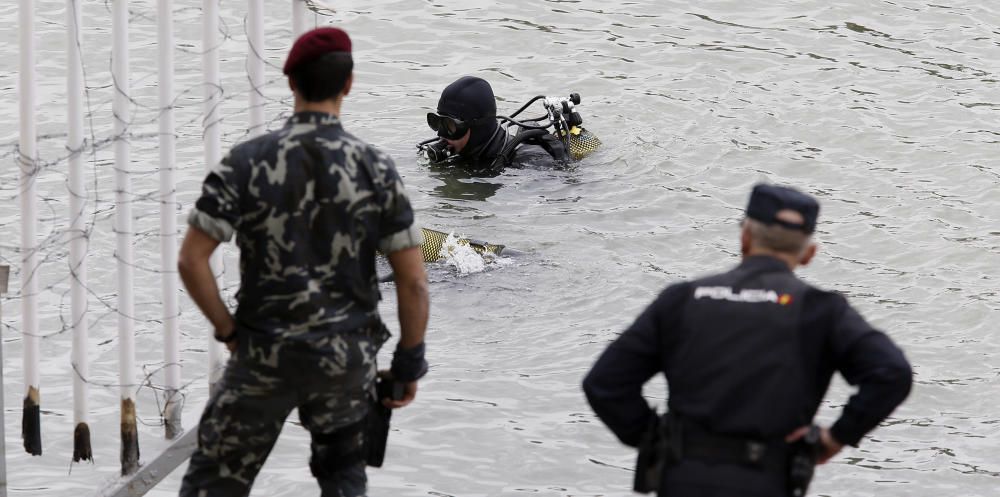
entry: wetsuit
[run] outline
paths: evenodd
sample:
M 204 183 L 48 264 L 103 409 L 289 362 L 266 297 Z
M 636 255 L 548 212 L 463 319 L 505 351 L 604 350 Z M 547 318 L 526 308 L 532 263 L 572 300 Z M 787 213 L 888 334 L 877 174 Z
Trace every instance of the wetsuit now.
M 550 168 L 569 161 L 570 157 L 561 141 L 550 133 L 529 138 L 516 144 L 517 135 L 509 134 L 504 128 L 497 126 L 490 135 L 479 143 L 467 145 L 462 151 L 449 161 L 455 165 L 463 168 L 476 175 L 485 176 L 494 176 L 500 174 L 507 167 L 527 167 Z M 520 133 L 526 133 L 531 130 L 525 130 Z

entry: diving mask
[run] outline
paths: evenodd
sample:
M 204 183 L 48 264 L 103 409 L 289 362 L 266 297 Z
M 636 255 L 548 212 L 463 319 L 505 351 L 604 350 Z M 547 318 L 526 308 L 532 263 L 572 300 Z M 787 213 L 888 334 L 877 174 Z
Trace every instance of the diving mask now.
M 491 116 L 474 119 L 470 121 L 464 121 L 450 116 L 438 114 L 431 112 L 427 114 L 427 122 L 430 128 L 436 132 L 440 137 L 451 140 L 457 140 L 463 137 L 471 127 L 482 122 L 495 119 L 495 117 Z

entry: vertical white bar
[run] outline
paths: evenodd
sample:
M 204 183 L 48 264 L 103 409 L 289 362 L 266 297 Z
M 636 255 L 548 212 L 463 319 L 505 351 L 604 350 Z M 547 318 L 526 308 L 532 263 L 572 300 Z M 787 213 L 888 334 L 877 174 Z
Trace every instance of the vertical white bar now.
M 131 398 L 134 381 L 133 352 L 134 345 L 133 320 L 134 311 L 133 290 L 132 212 L 131 204 L 130 150 L 126 136 L 130 108 L 129 103 L 128 21 L 127 0 L 114 0 L 113 27 L 112 67 L 114 84 L 113 112 L 114 116 L 114 154 L 116 202 L 115 211 L 115 222 L 118 281 L 118 316 L 120 363 L 121 395 L 122 399 Z
M 263 0 L 249 0 L 247 27 L 248 45 L 247 63 L 250 83 L 249 114 L 250 112 L 248 132 L 250 137 L 258 136 L 264 132 L 264 104 L 263 93 L 265 65 L 264 60 L 264 35 L 263 12 Z
M 221 160 L 220 144 L 221 138 L 218 107 L 221 103 L 222 94 L 218 60 L 219 42 L 218 32 L 219 0 L 203 0 L 203 66 L 205 95 L 204 128 L 204 156 L 206 170 L 211 169 Z M 212 338 L 213 332 L 208 331 L 208 352 L 209 384 L 214 384 L 221 378 L 222 370 L 221 345 Z M 213 273 L 217 275 L 217 280 L 221 280 L 221 250 L 216 250 L 210 261 Z
M 293 42 L 306 31 L 305 19 L 306 17 L 307 8 L 305 0 L 292 0 L 292 34 Z
M 160 113 L 159 131 L 161 246 L 163 320 L 164 326 L 165 396 L 164 412 L 166 437 L 172 439 L 181 432 L 180 401 L 180 337 L 178 325 L 178 291 L 177 266 L 178 262 L 175 165 L 176 161 L 176 132 L 173 106 L 174 90 L 174 48 L 172 0 L 158 0 L 159 98 Z
M 6 449 L 5 440 L 5 414 L 4 395 L 5 393 L 3 373 L 3 354 L 2 331 L 3 327 L 2 310 L 2 299 L 6 295 L 9 275 L 9 267 L 5 265 L 0 265 L 0 497 L 7 497 Z
M 86 194 L 83 171 L 84 123 L 83 108 L 84 92 L 81 53 L 82 47 L 81 24 L 82 18 L 80 0 L 67 0 L 66 18 L 67 28 L 67 94 L 68 148 L 70 152 L 68 164 L 70 208 L 69 213 L 69 226 L 70 248 L 69 266 L 71 277 L 71 328 L 73 339 L 72 353 L 74 408 L 74 461 L 92 460 L 88 421 L 87 383 L 89 375 L 88 348 L 87 297 L 87 268 L 86 264 L 87 236 L 85 222 Z
M 122 403 L 122 474 L 130 474 L 138 468 L 138 453 L 135 421 L 134 390 L 136 385 L 135 370 L 133 267 L 134 263 L 133 248 L 132 190 L 130 172 L 130 149 L 126 136 L 130 107 L 130 100 L 128 44 L 128 0 L 114 0 L 112 15 L 112 73 L 115 94 L 112 105 L 114 117 L 114 154 L 116 202 L 115 217 L 118 293 L 119 367 L 120 394 Z
M 19 133 L 20 201 L 22 226 L 21 239 L 21 263 L 22 329 L 24 346 L 23 361 L 26 388 L 24 425 L 22 432 L 26 450 L 33 455 L 41 455 L 39 405 L 39 329 L 37 317 L 38 267 L 36 227 L 37 220 L 35 183 L 37 172 L 35 93 L 34 14 L 32 0 L 21 0 L 19 6 L 19 109 L 20 129 Z

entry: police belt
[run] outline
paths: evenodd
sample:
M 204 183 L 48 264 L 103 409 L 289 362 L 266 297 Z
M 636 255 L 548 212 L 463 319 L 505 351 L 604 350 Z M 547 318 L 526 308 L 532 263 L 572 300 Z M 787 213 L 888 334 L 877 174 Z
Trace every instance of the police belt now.
M 706 462 L 735 464 L 752 467 L 766 471 L 783 473 L 787 471 L 789 454 L 788 445 L 781 439 L 767 441 L 713 433 L 689 422 L 683 422 L 681 430 L 681 459 L 693 459 Z

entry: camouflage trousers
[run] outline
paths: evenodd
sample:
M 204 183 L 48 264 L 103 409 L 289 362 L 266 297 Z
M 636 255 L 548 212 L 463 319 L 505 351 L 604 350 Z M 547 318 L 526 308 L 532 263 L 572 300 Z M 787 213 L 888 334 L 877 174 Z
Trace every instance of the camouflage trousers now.
M 310 467 L 319 484 L 323 497 L 353 497 L 365 495 L 367 482 L 364 457 L 364 423 L 368 408 L 368 397 L 376 372 L 375 358 L 381 341 L 381 330 L 363 330 L 319 339 L 309 343 L 276 341 L 247 333 L 241 334 L 237 350 L 228 363 L 224 375 L 209 400 L 198 427 L 198 446 L 191 459 L 180 490 L 180 497 L 240 497 L 248 495 L 252 484 L 276 441 L 288 415 L 297 407 L 301 423 L 311 433 L 311 452 Z

